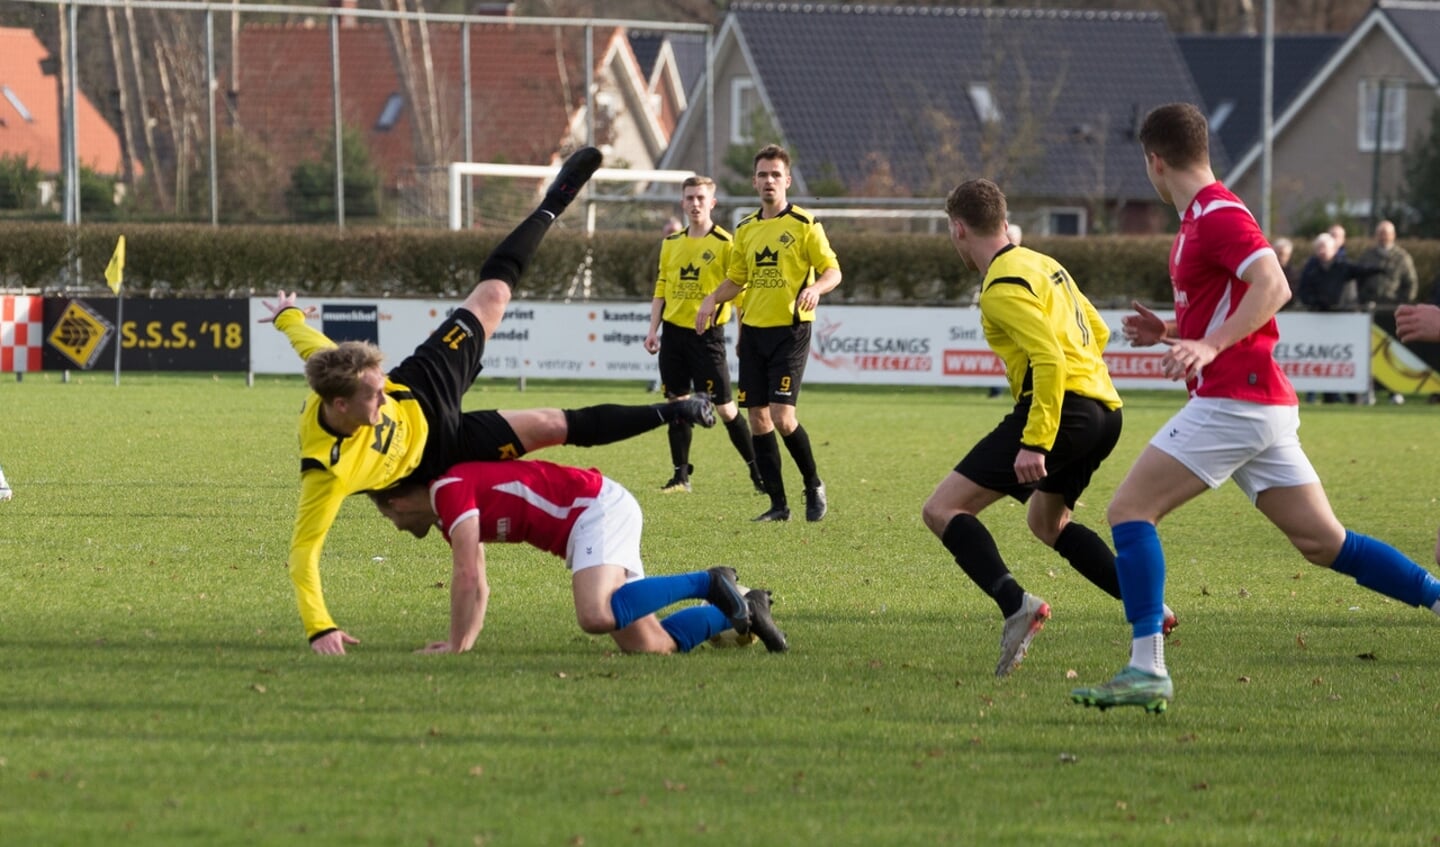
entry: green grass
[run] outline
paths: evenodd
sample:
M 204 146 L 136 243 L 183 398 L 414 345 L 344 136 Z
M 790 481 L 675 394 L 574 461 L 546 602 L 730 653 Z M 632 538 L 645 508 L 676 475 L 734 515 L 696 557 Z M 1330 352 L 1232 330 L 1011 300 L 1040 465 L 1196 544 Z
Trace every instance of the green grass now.
M 346 503 L 321 565 L 332 614 L 363 643 L 342 660 L 312 656 L 304 644 L 284 563 L 297 485 L 294 420 L 304 389 L 297 380 L 183 377 L 88 374 L 63 385 L 54 374 L 0 383 L 5 429 L 0 458 L 18 496 L 0 507 L 0 844 L 868 845 L 887 844 L 1437 844 L 1434 725 L 1440 717 L 1436 620 L 1306 564 L 1232 485 L 1166 519 L 1170 601 L 1182 622 L 1167 651 L 1178 695 L 1167 715 L 1081 709 L 1067 700 L 1071 686 L 1101 681 L 1125 664 L 1129 637 L 1118 603 L 1092 588 L 1025 532 L 1022 507 L 1001 502 L 983 516 L 1023 584 L 1051 602 L 1055 614 L 1019 672 L 995 680 L 999 614 L 919 523 L 920 502 L 1005 407 L 975 391 L 808 388 L 801 408 L 833 505 L 823 524 L 752 525 L 762 508 L 722 431 L 696 432 L 694 494 L 660 495 L 669 467 L 663 430 L 618 446 L 544 451 L 543 458 L 598 466 L 633 490 L 646 508 L 645 561 L 653 574 L 733 563 L 747 584 L 772 587 L 791 653 L 704 649 L 685 657 L 626 657 L 576 627 L 562 562 L 515 545 L 491 549 L 492 610 L 476 651 L 463 656 L 417 657 L 411 650 L 446 633 L 448 553 L 442 541 L 397 534 L 362 497 Z M 1302 435 L 1343 521 L 1431 563 L 1437 522 L 1434 408 L 1306 408 Z M 1104 535 L 1104 505 L 1132 459 L 1182 399 L 1177 393 L 1128 396 L 1126 436 L 1077 512 Z M 469 395 L 472 406 L 513 407 L 651 401 L 635 384 L 479 384 Z

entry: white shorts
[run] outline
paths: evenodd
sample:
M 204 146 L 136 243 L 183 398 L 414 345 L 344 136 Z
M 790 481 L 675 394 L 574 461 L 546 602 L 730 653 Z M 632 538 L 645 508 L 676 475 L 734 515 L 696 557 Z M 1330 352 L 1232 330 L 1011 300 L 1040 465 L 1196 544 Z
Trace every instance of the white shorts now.
M 1253 503 L 1259 493 L 1269 488 L 1298 486 L 1319 481 L 1319 477 L 1302 448 L 1298 437 L 1299 411 L 1297 406 L 1273 406 L 1220 398 L 1192 398 L 1150 441 L 1151 445 L 1177 460 L 1213 489 L 1232 477 Z
M 643 516 L 637 501 L 623 486 L 606 478 L 592 504 L 587 507 L 574 524 L 566 549 L 566 561 L 572 573 L 602 565 L 619 565 L 627 570 L 627 581 L 645 577 L 640 557 Z

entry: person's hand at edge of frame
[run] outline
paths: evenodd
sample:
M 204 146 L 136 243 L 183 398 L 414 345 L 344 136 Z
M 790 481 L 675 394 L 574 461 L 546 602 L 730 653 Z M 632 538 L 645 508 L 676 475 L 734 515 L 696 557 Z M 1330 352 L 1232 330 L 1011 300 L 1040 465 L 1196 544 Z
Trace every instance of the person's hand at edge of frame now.
M 1122 317 L 1122 332 L 1132 347 L 1144 347 L 1167 341 L 1166 337 L 1167 329 L 1166 322 L 1157 314 L 1138 301 L 1132 301 L 1132 306 L 1138 314 Z
M 1440 305 L 1423 304 L 1405 304 L 1398 307 L 1395 312 L 1397 335 L 1400 341 L 1406 343 L 1414 341 L 1440 341 Z
M 336 629 L 321 636 L 312 641 L 310 645 L 313 652 L 323 655 L 346 655 L 345 645 L 359 645 L 360 641 L 342 630 Z
M 300 308 L 304 316 L 308 319 L 314 317 L 318 314 L 317 306 L 311 305 L 303 308 L 296 306 L 296 293 L 279 290 L 276 302 L 272 304 L 270 301 L 262 300 L 262 304 L 270 313 L 270 315 L 259 318 L 258 323 L 272 323 L 281 312 L 289 308 Z

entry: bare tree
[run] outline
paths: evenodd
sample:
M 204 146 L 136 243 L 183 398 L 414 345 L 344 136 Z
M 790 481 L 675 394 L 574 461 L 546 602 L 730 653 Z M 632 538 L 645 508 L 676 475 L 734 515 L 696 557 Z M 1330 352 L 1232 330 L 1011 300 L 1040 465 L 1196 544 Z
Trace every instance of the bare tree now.
M 129 0 L 125 0 L 124 8 L 129 38 L 129 52 L 141 113 L 141 126 L 145 139 L 145 148 L 149 164 L 150 182 L 154 189 L 157 202 L 163 210 L 170 207 L 166 184 L 161 167 L 155 141 L 154 122 L 147 93 L 146 67 L 141 61 L 134 9 Z
M 122 178 L 127 187 L 134 184 L 134 172 L 135 136 L 126 83 L 125 65 L 122 58 L 121 43 L 122 37 L 119 30 L 114 6 L 106 6 L 106 21 L 118 99 L 117 106 L 121 120 L 123 145 Z
M 441 128 L 441 112 L 428 23 L 422 18 L 413 24 L 408 18 L 384 20 L 395 68 L 407 100 L 413 110 L 411 123 L 418 164 L 431 166 L 444 158 Z M 396 12 L 409 12 L 407 0 L 381 0 L 381 7 Z M 424 16 L 424 0 L 415 0 L 415 11 Z

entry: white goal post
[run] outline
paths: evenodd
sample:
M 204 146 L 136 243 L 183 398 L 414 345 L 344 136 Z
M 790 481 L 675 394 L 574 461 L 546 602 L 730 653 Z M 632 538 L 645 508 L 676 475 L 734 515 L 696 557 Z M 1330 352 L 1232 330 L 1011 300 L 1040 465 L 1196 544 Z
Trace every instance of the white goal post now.
M 468 176 L 494 176 L 551 179 L 559 172 L 560 166 L 521 165 L 498 163 L 452 162 L 448 169 L 449 207 L 449 226 L 452 231 L 464 229 L 463 212 L 463 177 Z M 636 170 L 624 168 L 601 168 L 591 177 L 591 182 L 606 181 L 641 183 L 655 182 L 679 184 L 696 173 L 692 170 Z M 587 215 L 586 232 L 594 232 L 594 204 L 590 204 L 591 210 Z

